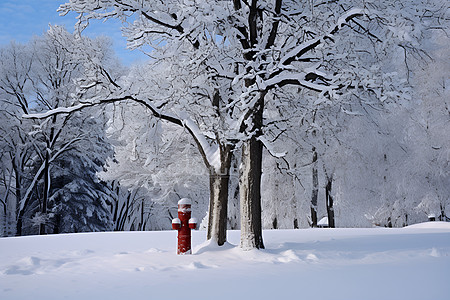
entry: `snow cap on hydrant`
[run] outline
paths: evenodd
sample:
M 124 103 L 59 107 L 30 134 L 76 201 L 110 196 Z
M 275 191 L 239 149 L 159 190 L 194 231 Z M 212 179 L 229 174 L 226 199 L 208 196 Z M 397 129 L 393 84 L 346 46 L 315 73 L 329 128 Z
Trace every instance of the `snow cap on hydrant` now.
M 188 198 L 183 198 L 178 201 L 178 205 L 181 205 L 186 204 L 191 205 L 192 203 L 190 199 Z
M 195 218 L 191 218 L 191 200 L 187 198 L 184 198 L 178 201 L 178 218 L 172 219 L 172 228 L 178 231 L 178 241 L 177 254 L 191 254 L 191 229 L 196 229 L 197 225 L 197 221 Z

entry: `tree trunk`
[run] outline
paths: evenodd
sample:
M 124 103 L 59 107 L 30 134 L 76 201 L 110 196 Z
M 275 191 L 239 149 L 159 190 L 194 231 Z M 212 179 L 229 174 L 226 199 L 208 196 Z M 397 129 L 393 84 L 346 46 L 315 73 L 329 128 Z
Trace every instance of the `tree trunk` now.
M 241 233 L 241 239 L 240 244 L 242 249 L 249 250 L 254 248 L 259 249 L 264 249 L 262 234 L 261 201 L 261 193 L 262 161 L 263 147 L 262 143 L 257 138 L 262 135 L 263 119 L 264 101 L 265 93 L 261 94 L 258 102 L 255 107 L 248 123 L 251 128 L 242 128 L 250 134 L 250 138 L 243 143 L 242 152 L 242 160 L 240 170 L 239 186 L 240 190 Z
M 298 220 L 296 217 L 294 220 L 294 229 L 299 229 Z
M 61 233 L 61 216 L 59 213 L 55 215 L 54 222 L 55 223 L 53 229 L 53 234 L 57 234 Z
M 13 167 L 15 174 L 15 180 L 16 202 L 16 217 L 17 215 L 16 224 L 16 236 L 21 236 L 22 234 L 22 227 L 23 221 L 22 221 L 24 213 L 25 207 L 27 206 L 28 200 L 27 198 L 25 203 L 24 208 L 23 210 L 20 210 L 20 203 L 22 199 L 21 186 L 21 173 L 19 173 L 19 170 L 17 166 L 14 162 L 14 159 L 13 162 Z
M 445 207 L 441 202 L 440 204 L 440 210 L 441 212 L 439 218 L 440 221 L 447 221 L 446 218 L 447 220 L 445 212 Z
M 48 149 L 46 152 L 44 172 L 43 176 L 44 176 L 43 198 L 41 212 L 42 216 L 44 219 L 40 225 L 39 234 L 44 236 L 47 232 L 46 231 L 46 221 L 48 201 L 50 185 L 50 168 L 49 164 L 50 156 Z
M 312 174 L 312 189 L 311 206 L 310 204 L 311 212 L 311 227 L 317 227 L 317 212 L 318 196 L 319 186 L 318 181 L 318 177 L 317 158 L 318 160 L 316 148 L 314 146 L 312 150 L 313 151 L 313 155 Z
M 277 217 L 275 217 L 272 222 L 272 225 L 273 229 L 278 229 L 278 222 Z
M 260 192 L 262 169 L 262 143 L 253 137 L 248 141 L 244 142 L 242 154 L 242 160 L 239 185 L 240 183 L 240 198 L 241 220 L 241 239 L 240 244 L 242 249 L 247 250 L 255 248 L 260 249 L 264 249 L 262 234 L 261 205 L 261 197 Z
M 3 212 L 4 216 L 2 221 L 3 223 L 3 231 L 2 235 L 3 237 L 7 237 L 8 235 L 8 217 L 7 212 L 8 214 L 7 207 L 7 203 L 5 199 L 5 202 L 1 201 L 0 201 L 3 206 Z
M 220 156 L 221 164 L 220 170 L 215 170 L 212 166 L 210 169 L 210 192 L 209 215 L 207 238 L 208 240 L 212 240 L 221 246 L 226 242 L 227 218 L 228 208 L 228 202 L 229 178 L 232 155 L 232 147 L 228 145 L 221 146 Z
M 117 224 L 118 212 L 120 200 L 120 192 L 118 184 L 116 188 L 116 190 L 115 188 L 117 197 L 110 203 L 112 203 L 111 208 L 111 212 L 113 219 L 113 230 L 116 231 L 117 229 Z
M 115 231 L 123 231 L 125 230 L 125 226 L 128 215 L 130 204 L 130 200 L 132 196 L 132 194 L 133 193 L 129 192 L 126 199 L 126 202 L 124 202 L 120 211 L 120 214 L 119 214 L 116 226 Z
M 141 204 L 141 209 L 140 222 L 138 228 L 139 231 L 144 231 L 144 206 L 145 204 L 144 199 L 142 199 Z
M 23 218 L 24 211 L 22 210 L 21 210 L 18 215 L 16 225 L 16 236 L 22 236 L 22 232 Z
M 332 196 L 331 197 L 332 183 L 332 177 L 327 177 L 327 184 L 325 188 L 326 198 L 326 204 L 328 220 L 328 224 L 330 228 L 335 228 L 334 206 L 334 200 Z

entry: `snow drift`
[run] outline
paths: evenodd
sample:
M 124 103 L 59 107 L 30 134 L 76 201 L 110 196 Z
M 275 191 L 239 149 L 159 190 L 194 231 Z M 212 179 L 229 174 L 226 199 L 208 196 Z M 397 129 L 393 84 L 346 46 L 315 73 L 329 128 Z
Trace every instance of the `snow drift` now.
M 267 250 L 243 251 L 234 244 L 239 244 L 239 231 L 228 231 L 229 243 L 222 247 L 214 246 L 205 241 L 206 231 L 193 231 L 193 255 L 176 256 L 176 231 L 152 232 L 119 232 L 72 234 L 10 238 L 0 239 L 0 299 L 214 299 L 286 299 L 290 298 L 315 299 L 431 299 L 450 294 L 448 280 L 450 273 L 450 223 L 433 222 L 396 229 L 377 228 L 369 229 L 316 229 L 263 231 Z

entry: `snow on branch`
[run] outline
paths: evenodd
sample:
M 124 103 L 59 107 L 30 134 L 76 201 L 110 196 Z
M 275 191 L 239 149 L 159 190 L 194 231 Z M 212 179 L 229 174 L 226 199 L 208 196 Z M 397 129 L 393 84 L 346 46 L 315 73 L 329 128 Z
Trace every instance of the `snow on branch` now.
M 82 103 L 71 107 L 62 107 L 48 111 L 44 113 L 34 114 L 26 114 L 22 117 L 29 119 L 43 119 L 60 114 L 69 114 L 93 106 L 118 102 L 129 100 L 141 104 L 150 110 L 153 116 L 161 119 L 176 125 L 181 126 L 187 129 L 189 133 L 194 139 L 205 163 L 208 167 L 212 167 L 219 171 L 220 167 L 220 153 L 218 145 L 214 142 L 208 142 L 206 135 L 201 132 L 197 124 L 188 117 L 180 117 L 170 114 L 164 113 L 152 105 L 151 101 L 140 99 L 131 95 L 127 96 L 108 99 L 96 99 L 91 102 Z
M 207 140 L 204 134 L 200 132 L 200 130 L 197 125 L 189 118 L 183 119 L 183 123 L 190 133 L 194 138 L 199 147 L 203 151 L 202 155 L 208 166 L 214 168 L 216 172 L 219 172 L 221 164 L 220 159 L 220 151 L 219 147 L 216 143 L 210 144 Z
M 41 176 L 45 168 L 45 162 L 43 162 L 33 178 L 33 179 L 26 191 L 25 195 L 24 195 L 20 201 L 19 208 L 20 211 L 23 211 L 26 205 L 27 200 L 37 183 Z M 63 153 L 68 150 L 71 145 L 83 139 L 79 137 L 73 139 L 68 142 L 60 149 L 54 154 L 49 159 L 48 163 L 50 163 L 60 156 Z M 47 151 L 51 151 L 48 148 Z
M 43 162 L 40 167 L 38 171 L 36 173 L 25 194 L 20 201 L 19 208 L 20 206 L 19 210 L 22 211 L 25 207 L 27 200 L 32 191 L 35 186 L 41 175 L 44 170 L 45 165 Z
M 260 136 L 256 139 L 258 139 L 273 157 L 277 158 L 281 158 L 285 156 L 286 156 L 287 153 L 285 152 L 279 153 L 275 151 L 274 150 L 273 146 L 270 143 L 264 136 Z
M 283 85 L 289 83 L 293 83 L 298 84 L 312 90 L 319 92 L 325 93 L 337 88 L 339 87 L 335 85 L 331 85 L 317 84 L 306 80 L 307 74 L 303 72 L 299 73 L 291 73 L 283 72 L 265 81 L 264 82 L 265 86 L 269 88 L 278 85 Z
M 331 38 L 337 31 L 345 25 L 351 20 L 357 17 L 361 16 L 365 14 L 365 9 L 353 8 L 348 11 L 343 15 L 339 18 L 335 25 L 327 33 L 322 36 L 312 40 L 310 40 L 300 44 L 291 50 L 286 53 L 280 60 L 280 64 L 285 65 L 289 64 L 296 58 L 301 56 L 311 50 L 315 48 L 320 44 L 327 38 Z
M 89 107 L 94 105 L 96 104 L 90 103 L 83 103 L 70 107 L 59 107 L 55 109 L 50 110 L 44 113 L 26 114 L 22 115 L 23 118 L 28 119 L 45 119 L 52 116 L 62 114 L 70 114 L 76 111 L 78 111 L 84 108 Z
M 102 19 L 106 20 L 112 18 L 117 18 L 123 21 L 132 16 L 130 15 L 137 14 L 136 19 L 142 17 L 158 26 L 172 30 L 174 30 L 181 34 L 184 34 L 184 29 L 181 24 L 177 19 L 176 15 L 167 13 L 168 14 L 163 14 L 159 9 L 158 12 L 153 12 L 144 1 L 103 1 L 99 1 L 71 0 L 69 3 L 61 4 L 57 11 L 58 11 L 61 16 L 65 16 L 71 11 L 75 12 L 79 14 L 77 17 L 78 21 L 76 25 L 80 32 L 84 30 L 89 24 L 89 19 Z

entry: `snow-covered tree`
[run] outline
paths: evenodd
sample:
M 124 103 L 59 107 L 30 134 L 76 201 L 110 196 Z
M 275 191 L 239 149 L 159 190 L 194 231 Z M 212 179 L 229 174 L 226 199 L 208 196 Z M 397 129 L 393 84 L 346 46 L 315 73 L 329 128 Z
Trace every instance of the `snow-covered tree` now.
M 30 124 L 21 120 L 20 115 L 24 113 L 28 112 L 29 103 L 27 102 L 28 84 L 29 80 L 28 75 L 32 65 L 32 53 L 26 45 L 11 43 L 10 45 L 0 49 L 0 66 L 1 124 L 1 150 L 2 156 L 1 163 L 2 181 L 1 179 L 2 201 L 4 212 L 4 234 L 9 235 L 14 235 L 15 231 L 14 227 L 16 222 L 16 206 L 22 198 L 23 192 L 23 188 L 26 178 L 26 171 L 29 167 L 32 159 L 33 146 L 27 133 L 32 129 Z
M 370 105 L 373 101 L 394 101 L 405 97 L 403 77 L 395 72 L 394 65 L 386 69 L 384 57 L 398 52 L 399 40 L 403 49 L 414 50 L 415 32 L 414 23 L 420 21 L 433 3 L 396 3 L 373 1 L 296 2 L 292 1 L 206 1 L 199 3 L 192 1 L 168 1 L 157 3 L 130 0 L 126 1 L 89 1 L 75 0 L 60 7 L 63 14 L 73 11 L 79 13 L 79 30 L 88 25 L 90 19 L 118 18 L 129 22 L 123 31 L 132 47 L 150 46 L 154 49 L 150 54 L 154 59 L 151 70 L 158 73 L 149 89 L 144 80 L 117 82 L 105 74 L 103 83 L 110 83 L 108 94 L 96 94 L 89 103 L 84 103 L 64 111 L 70 112 L 101 103 L 130 100 L 143 104 L 152 115 L 185 128 L 193 138 L 207 168 L 211 170 L 210 222 L 211 236 L 220 244 L 225 241 L 226 202 L 228 195 L 228 179 L 232 150 L 242 146 L 240 178 L 241 218 L 241 245 L 244 249 L 264 247 L 261 232 L 261 177 L 263 144 L 271 150 L 266 134 L 269 126 L 279 122 L 278 116 L 268 116 L 268 108 L 284 105 L 286 100 L 294 101 L 286 92 L 292 85 L 311 92 L 306 99 L 316 105 L 329 102 L 346 101 L 352 97 Z M 83 86 L 85 91 L 99 86 L 98 80 L 90 80 Z M 53 111 L 40 117 L 55 115 L 61 112 Z
M 111 57 L 108 51 L 106 40 L 95 40 L 87 39 L 77 40 L 62 27 L 51 26 L 47 33 L 24 46 L 12 45 L 1 50 L 2 60 L 0 75 L 0 85 L 2 92 L 2 123 L 7 125 L 1 129 L 5 131 L 2 147 L 8 159 L 3 162 L 2 182 L 7 192 L 6 197 L 15 195 L 15 201 L 10 206 L 15 215 L 16 234 L 21 235 L 25 220 L 28 226 L 39 225 L 39 233 L 47 233 L 47 221 L 63 207 L 61 203 L 67 202 L 68 197 L 52 198 L 66 185 L 67 189 L 77 181 L 81 190 L 83 183 L 90 187 L 91 191 L 79 191 L 78 200 L 92 192 L 100 186 L 94 175 L 106 159 L 109 147 L 101 134 L 103 127 L 102 122 L 97 122 L 91 114 L 81 113 L 70 115 L 55 116 L 46 120 L 35 120 L 23 119 L 22 115 L 73 105 L 72 93 L 76 93 L 76 81 L 81 75 L 92 71 L 89 66 L 94 61 L 104 61 Z M 90 203 L 86 201 L 85 206 L 102 207 L 102 196 Z M 99 219 L 108 223 L 105 216 L 99 212 Z M 92 150 L 89 155 L 80 155 L 83 150 Z M 78 195 L 74 193 L 70 197 L 75 200 Z M 79 207 L 72 217 L 81 211 Z M 85 168 L 78 167 L 81 162 Z M 99 115 L 94 117 L 100 121 Z M 60 205 L 54 203 L 61 200 Z
M 404 92 L 403 102 L 395 98 L 380 98 L 388 101 L 380 101 L 379 95 L 361 97 L 361 93 L 352 93 L 343 101 L 333 103 L 337 110 L 325 102 L 314 108 L 305 110 L 315 114 L 315 121 L 311 115 L 306 121 L 306 130 L 297 135 L 297 141 L 303 140 L 304 149 L 316 149 L 320 167 L 307 164 L 313 171 L 318 169 L 318 179 L 315 183 L 300 171 L 299 175 L 304 185 L 311 186 L 312 194 L 320 199 L 324 198 L 337 201 L 342 226 L 368 226 L 363 215 L 378 206 L 378 212 L 385 215 L 383 226 L 389 218 L 393 226 L 401 226 L 418 220 L 413 209 L 418 203 L 417 196 L 419 190 L 425 191 L 431 188 L 413 182 L 417 177 L 417 169 L 426 169 L 418 165 L 417 160 L 428 165 L 433 159 L 423 157 L 424 153 L 431 153 L 424 148 L 420 150 L 414 147 L 423 137 L 412 133 L 420 132 L 412 123 L 410 117 L 420 111 L 422 105 L 418 102 L 417 90 L 427 84 L 414 80 L 418 65 L 427 65 L 435 59 L 430 50 L 440 48 L 435 45 L 431 46 L 429 36 L 433 32 L 441 32 L 440 43 L 446 44 L 445 34 L 448 30 L 448 22 L 445 18 L 445 8 L 440 3 L 431 1 L 414 1 L 409 5 L 401 3 L 403 16 L 399 16 L 398 4 L 381 3 L 376 6 L 380 8 L 380 16 L 395 23 L 407 15 L 413 22 L 403 21 L 396 26 L 388 27 L 390 32 L 400 44 L 390 46 L 392 53 L 380 48 L 371 56 L 360 57 L 353 63 L 361 63 L 365 61 L 368 66 L 374 67 L 373 58 L 380 61 L 375 63 L 385 76 L 383 80 L 390 80 L 396 86 L 395 90 Z M 439 99 L 436 106 L 442 106 L 438 110 L 447 114 L 445 101 Z M 443 93 L 442 84 L 445 80 L 429 80 L 434 85 L 440 85 Z M 415 143 L 406 142 L 404 135 L 417 138 Z M 423 177 L 445 179 L 441 172 L 441 176 L 432 175 Z M 438 77 L 446 73 L 441 70 L 432 74 Z M 441 130 L 445 130 L 445 122 L 439 121 Z M 412 154 L 418 151 L 422 153 L 421 158 Z M 445 193 L 443 186 L 435 190 Z M 294 162 L 290 157 L 285 156 L 293 166 Z M 370 52 L 371 46 L 367 45 L 365 52 Z M 372 87 L 378 85 L 375 80 L 371 82 Z M 296 124 L 305 124 L 305 117 L 301 121 Z M 334 191 L 330 195 L 329 190 L 330 185 Z M 364 49 L 361 43 L 357 48 Z M 379 38 L 387 36 L 377 34 Z M 363 75 L 359 80 L 366 80 Z M 301 161 L 305 161 L 302 155 Z
M 448 206 L 448 185 L 443 183 L 448 181 L 448 153 L 443 146 L 447 141 L 445 132 L 449 130 L 448 115 L 448 91 L 446 87 L 448 63 L 448 54 L 442 45 L 448 45 L 448 10 L 445 5 L 440 9 L 440 3 L 430 1 L 422 17 L 407 29 L 406 23 L 392 30 L 398 34 L 401 41 L 399 49 L 391 63 L 398 73 L 403 73 L 411 88 L 409 103 L 399 103 L 386 106 L 382 109 L 370 109 L 365 112 L 366 120 L 360 117 L 353 125 L 352 132 L 365 128 L 364 135 L 356 133 L 360 140 L 353 139 L 353 162 L 361 161 L 357 170 L 347 161 L 347 168 L 340 167 L 339 172 L 348 180 L 345 185 L 338 184 L 342 190 L 341 199 L 348 198 L 359 199 L 359 207 L 354 207 L 361 217 L 366 211 L 373 222 L 383 226 L 401 226 L 426 220 L 427 213 L 432 213 L 438 216 L 446 216 L 439 208 Z M 360 187 L 359 191 L 354 187 L 349 191 L 349 175 L 352 171 L 355 184 Z M 421 12 L 425 7 L 419 0 L 414 7 Z M 345 221 L 346 225 L 363 222 L 349 219 Z M 349 172 L 345 176 L 342 172 Z M 371 185 L 365 183 L 372 181 Z
M 420 60 L 416 68 L 411 67 L 411 71 L 414 75 L 412 79 L 421 102 L 416 110 L 411 111 L 410 120 L 406 129 L 406 139 L 412 144 L 414 153 L 414 161 L 420 161 L 420 165 L 416 163 L 409 166 L 413 174 L 417 176 L 418 182 L 414 184 L 419 186 L 426 192 L 414 194 L 422 198 L 416 199 L 419 203 L 417 209 L 426 214 L 435 214 L 437 218 L 443 221 L 448 221 L 450 217 L 450 193 L 449 189 L 450 169 L 450 140 L 447 136 L 450 129 L 450 84 L 448 72 L 450 68 L 450 53 L 446 50 L 450 42 L 448 34 L 448 20 L 442 19 L 442 27 L 437 26 L 427 33 L 427 52 L 429 56 L 424 62 Z
M 115 153 L 114 158 L 109 159 L 104 172 L 100 173 L 100 177 L 106 181 L 117 181 L 122 188 L 129 189 L 132 194 L 137 192 L 141 196 L 130 202 L 137 202 L 140 207 L 143 201 L 144 206 L 159 210 L 163 209 L 160 216 L 156 215 L 149 209 L 145 209 L 145 215 L 152 213 L 152 224 L 158 228 L 171 229 L 170 219 L 176 216 L 178 199 L 186 197 L 192 199 L 193 205 L 193 214 L 200 219 L 207 210 L 208 201 L 208 172 L 196 151 L 196 147 L 186 134 L 183 128 L 164 123 L 157 119 L 149 117 L 148 113 L 132 102 L 122 102 L 112 106 L 110 119 L 108 123 L 108 132 L 109 138 L 114 144 Z M 129 219 L 134 219 L 143 213 L 141 208 Z M 147 227 L 147 229 L 155 229 L 155 227 Z M 160 220 L 164 220 L 165 224 L 162 224 Z
M 16 225 L 16 213 L 18 204 L 21 200 L 24 192 L 24 186 L 27 179 L 27 172 L 33 163 L 33 144 L 28 134 L 32 129 L 31 124 L 23 121 L 20 117 L 20 115 L 29 111 L 29 104 L 27 98 L 29 87 L 29 79 L 28 74 L 32 67 L 32 53 L 29 46 L 12 43 L 0 50 L 1 59 L 0 84 L 1 93 L 2 153 L 2 190 L 3 194 L 5 229 L 8 235 L 13 235 L 15 232 L 12 227 Z
M 105 129 L 101 120 L 104 117 L 100 111 L 96 117 L 77 114 L 73 116 L 72 122 L 68 123 L 72 129 L 84 132 L 81 140 L 59 156 L 52 162 L 51 177 L 51 184 L 49 192 L 48 220 L 47 231 L 55 233 L 66 232 L 104 231 L 113 229 L 112 215 L 109 208 L 113 198 L 109 187 L 98 179 L 97 173 L 103 168 L 107 158 L 112 155 L 112 150 L 105 134 Z M 74 132 L 65 132 L 66 135 L 70 135 Z

